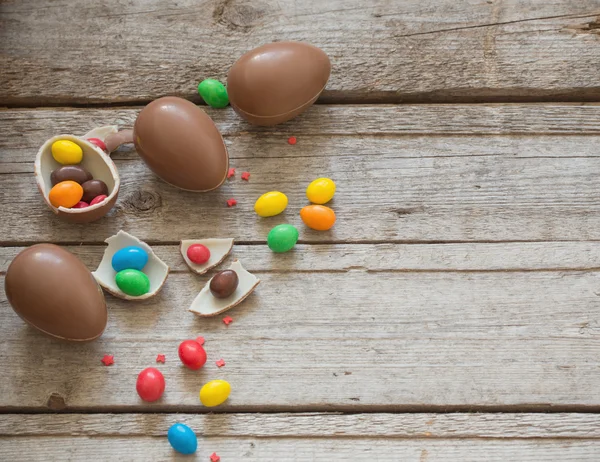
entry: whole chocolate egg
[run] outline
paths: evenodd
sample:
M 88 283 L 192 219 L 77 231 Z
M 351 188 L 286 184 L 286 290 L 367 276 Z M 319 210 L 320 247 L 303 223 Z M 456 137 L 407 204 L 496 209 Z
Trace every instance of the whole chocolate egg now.
M 103 332 L 107 323 L 107 309 L 105 300 L 101 289 L 87 267 L 74 255 L 58 246 L 51 244 L 37 244 L 26 249 L 19 253 L 10 264 L 5 277 L 5 290 L 7 298 L 16 313 L 29 324 L 43 332 L 57 338 L 73 341 L 88 341 L 99 337 Z
M 226 179 L 228 168 L 228 154 L 221 135 L 211 118 L 201 109 L 189 101 L 176 97 L 164 97 L 151 102 L 140 112 L 134 125 L 133 138 L 138 153 L 154 173 L 168 183 L 181 189 L 197 192 L 206 192 L 219 187 Z
M 313 104 L 324 89 L 330 75 L 331 67 L 328 56 L 318 48 L 304 42 L 277 42 L 264 45 L 248 52 L 238 59 L 230 69 L 227 80 L 227 88 L 230 104 L 238 114 L 252 124 L 269 126 L 287 121 L 303 112 Z

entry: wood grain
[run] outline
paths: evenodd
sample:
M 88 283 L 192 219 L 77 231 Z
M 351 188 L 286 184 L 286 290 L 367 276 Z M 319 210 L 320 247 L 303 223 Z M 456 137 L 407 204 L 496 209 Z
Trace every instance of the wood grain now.
M 332 59 L 333 72 L 322 101 L 407 102 L 508 101 L 600 101 L 600 52 L 598 31 L 590 26 L 600 14 L 600 0 L 506 1 L 447 0 L 431 5 L 415 0 L 395 4 L 384 0 L 365 2 L 359 0 L 307 1 L 196 0 L 128 2 L 112 0 L 93 5 L 85 0 L 72 1 L 68 8 L 68 25 L 64 7 L 48 0 L 29 0 L 17 2 L 3 2 L 0 11 L 3 26 L 0 32 L 0 104 L 25 105 L 144 102 L 169 93 L 199 100 L 195 90 L 199 81 L 209 76 L 224 79 L 232 63 L 244 52 L 263 43 L 284 40 L 306 40 L 322 48 Z

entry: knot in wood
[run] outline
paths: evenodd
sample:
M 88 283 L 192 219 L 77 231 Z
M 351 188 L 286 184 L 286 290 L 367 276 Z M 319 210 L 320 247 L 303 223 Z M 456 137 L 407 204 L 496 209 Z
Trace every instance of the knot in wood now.
M 142 190 L 140 191 L 136 191 L 130 194 L 126 197 L 122 207 L 137 212 L 150 212 L 162 206 L 162 200 L 160 195 L 151 191 Z
M 66 403 L 64 397 L 58 393 L 57 392 L 53 392 L 49 397 L 47 401 L 46 406 L 50 409 L 56 411 L 64 410 L 66 407 Z
M 262 2 L 252 1 L 219 0 L 213 12 L 213 17 L 214 21 L 230 30 L 238 30 L 243 32 L 247 32 L 256 26 L 261 24 L 261 20 L 267 13 L 269 6 Z

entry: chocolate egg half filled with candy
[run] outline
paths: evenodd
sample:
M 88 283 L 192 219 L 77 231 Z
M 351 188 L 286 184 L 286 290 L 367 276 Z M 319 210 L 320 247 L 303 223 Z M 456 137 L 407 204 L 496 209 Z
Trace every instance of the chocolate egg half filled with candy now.
M 5 282 L 6 297 L 16 313 L 28 323 L 37 329 L 56 338 L 73 341 L 88 341 L 99 337 L 103 332 L 107 323 L 107 306 L 101 289 L 87 267 L 74 255 L 58 246 L 51 244 L 38 244 L 21 251 L 11 263 L 6 273 Z
M 108 126 L 95 129 L 81 137 L 73 135 L 61 135 L 53 137 L 45 142 L 37 153 L 34 168 L 37 185 L 49 208 L 61 218 L 74 223 L 86 223 L 100 219 L 110 211 L 116 202 L 120 185 L 120 178 L 116 167 L 112 160 L 100 147 L 89 141 L 90 138 L 102 140 L 118 132 L 116 126 Z M 72 180 L 78 182 L 84 179 L 88 181 L 88 175 L 92 176 L 94 180 L 100 180 L 106 185 L 108 193 L 104 199 L 96 204 L 85 207 L 65 207 L 50 199 L 50 192 L 55 185 L 57 181 Z M 68 145 L 82 153 L 81 161 L 76 164 L 62 164 L 54 157 L 52 148 L 56 142 Z
M 228 169 L 228 154 L 221 135 L 211 118 L 201 109 L 189 101 L 176 97 L 162 97 L 148 104 L 139 114 L 134 125 L 133 138 L 138 153 L 154 173 L 166 182 L 181 189 L 196 192 L 206 192 L 217 188 L 225 181 Z
M 227 89 L 231 105 L 238 114 L 252 124 L 268 126 L 278 124 L 289 120 L 305 111 L 315 102 L 325 87 L 330 75 L 331 65 L 328 56 L 318 48 L 304 42 L 277 42 L 264 45 L 248 52 L 238 59 L 230 69 L 227 80 Z

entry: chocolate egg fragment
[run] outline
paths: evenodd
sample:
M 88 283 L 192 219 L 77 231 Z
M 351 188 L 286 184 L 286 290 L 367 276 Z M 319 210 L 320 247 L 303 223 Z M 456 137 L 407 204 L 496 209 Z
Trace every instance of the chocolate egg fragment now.
M 58 246 L 51 244 L 37 244 L 24 250 L 17 255 L 8 268 L 5 279 L 5 290 L 7 298 L 16 313 L 28 323 L 43 332 L 57 338 L 74 341 L 86 341 L 95 339 L 103 333 L 107 323 L 107 309 L 103 293 L 88 268 L 74 255 Z
M 99 147 L 89 142 L 86 138 L 97 138 L 103 140 L 109 135 L 117 132 L 117 127 L 113 126 L 95 128 L 82 137 L 71 135 L 63 135 L 55 136 L 45 142 L 37 153 L 34 168 L 37 185 L 45 201 L 50 209 L 61 218 L 73 223 L 87 223 L 100 219 L 110 211 L 116 202 L 120 186 L 120 179 L 116 166 L 108 155 Z M 53 182 L 65 167 L 57 162 L 52 155 L 51 148 L 53 143 L 60 140 L 69 140 L 81 147 L 83 154 L 81 163 L 76 166 L 68 166 L 83 170 L 92 175 L 95 180 L 101 180 L 106 184 L 108 192 L 106 199 L 96 204 L 83 208 L 54 207 L 49 199 L 49 193 L 53 186 Z M 78 177 L 70 179 L 79 183 L 79 172 Z M 73 170 L 68 170 L 69 174 L 73 174 Z
M 181 189 L 197 192 L 205 192 L 217 188 L 225 181 L 228 168 L 228 154 L 220 133 L 210 117 L 201 109 L 189 101 L 176 97 L 162 97 L 148 104 L 140 113 L 135 122 L 133 136 L 137 152 L 155 174 L 168 183 Z
M 238 277 L 236 272 L 232 270 L 223 270 L 218 273 L 211 279 L 209 287 L 210 287 L 211 294 L 217 298 L 226 298 L 230 296 L 236 289 L 239 283 Z
M 304 42 L 277 42 L 264 45 L 246 53 L 231 67 L 227 80 L 227 89 L 231 105 L 238 114 L 252 124 L 268 126 L 285 122 L 302 113 L 313 104 L 324 89 L 330 75 L 331 65 L 328 56 L 318 48 Z

